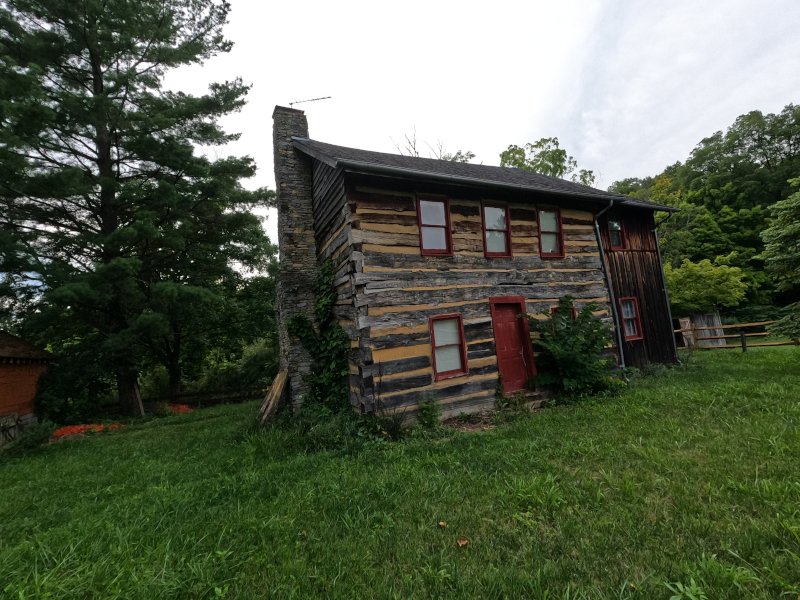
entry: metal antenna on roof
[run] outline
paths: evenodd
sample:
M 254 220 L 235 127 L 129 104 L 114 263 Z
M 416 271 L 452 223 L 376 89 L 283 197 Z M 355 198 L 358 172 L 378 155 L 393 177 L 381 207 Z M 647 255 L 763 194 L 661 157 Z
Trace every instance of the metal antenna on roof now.
M 326 96 L 328 97 L 321 97 L 317 98 L 298 101 L 290 102 L 289 105 L 291 107 L 295 104 L 305 103 L 310 102 L 328 99 L 333 98 L 330 96 Z

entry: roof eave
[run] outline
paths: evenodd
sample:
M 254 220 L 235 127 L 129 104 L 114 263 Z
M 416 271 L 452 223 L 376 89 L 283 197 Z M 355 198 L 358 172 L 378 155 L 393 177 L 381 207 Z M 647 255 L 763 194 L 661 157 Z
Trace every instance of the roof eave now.
M 517 184 L 506 183 L 483 179 L 447 174 L 434 173 L 399 167 L 393 167 L 360 161 L 337 159 L 309 147 L 303 143 L 308 138 L 292 137 L 295 148 L 333 168 L 339 168 L 350 173 L 361 174 L 379 174 L 397 178 L 412 179 L 440 183 L 477 186 L 509 191 L 521 191 L 545 193 L 567 198 L 575 198 L 603 205 L 607 205 L 611 199 L 629 207 L 655 211 L 676 212 L 675 208 L 641 201 L 626 196 L 609 194 L 601 196 L 576 192 L 538 188 Z

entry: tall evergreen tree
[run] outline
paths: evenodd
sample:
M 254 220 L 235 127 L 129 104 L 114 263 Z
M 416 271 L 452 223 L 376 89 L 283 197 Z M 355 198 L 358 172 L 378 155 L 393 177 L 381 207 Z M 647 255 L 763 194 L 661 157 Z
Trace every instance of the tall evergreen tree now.
M 221 281 L 230 276 L 234 265 L 257 268 L 272 250 L 258 220 L 248 209 L 269 199 L 265 190 L 246 192 L 239 181 L 254 174 L 255 167 L 250 158 L 213 158 L 197 153 L 196 148 L 219 146 L 237 138 L 221 129 L 219 118 L 243 106 L 248 88 L 240 80 L 211 84 L 207 95 L 195 96 L 163 89 L 163 75 L 172 68 L 199 63 L 232 47 L 221 33 L 229 11 L 228 2 L 209 0 L 0 0 L 0 258 L 7 303 L 35 294 L 40 319 L 48 315 L 82 324 L 92 342 L 92 358 L 114 376 L 120 405 L 127 414 L 142 412 L 137 386 L 138 369 L 155 344 L 200 318 L 202 311 L 213 312 Z

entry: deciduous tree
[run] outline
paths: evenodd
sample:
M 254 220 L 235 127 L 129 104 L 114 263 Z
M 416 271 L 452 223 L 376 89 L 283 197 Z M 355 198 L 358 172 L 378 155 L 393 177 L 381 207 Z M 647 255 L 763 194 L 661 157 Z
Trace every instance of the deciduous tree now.
M 714 264 L 707 258 L 696 263 L 685 259 L 677 269 L 665 263 L 665 275 L 668 286 L 673 312 L 677 315 L 717 312 L 721 307 L 734 308 L 744 299 L 747 285 L 743 280 L 744 274 L 740 268 L 721 264 Z
M 800 189 L 787 198 L 774 204 L 770 209 L 772 220 L 770 226 L 761 234 L 765 244 L 763 255 L 767 268 L 776 278 L 780 288 L 787 289 L 800 285 Z M 773 325 L 773 330 L 780 334 L 796 338 L 800 337 L 800 301 L 789 306 L 790 313 Z M 793 186 L 800 188 L 800 177 L 789 181 Z
M 572 181 L 591 186 L 595 183 L 595 176 L 592 170 L 579 169 L 577 162 L 566 150 L 561 148 L 557 137 L 543 138 L 535 142 L 525 144 L 524 148 L 512 144 L 500 154 L 501 166 L 521 168 L 553 177 L 564 178 L 569 177 Z

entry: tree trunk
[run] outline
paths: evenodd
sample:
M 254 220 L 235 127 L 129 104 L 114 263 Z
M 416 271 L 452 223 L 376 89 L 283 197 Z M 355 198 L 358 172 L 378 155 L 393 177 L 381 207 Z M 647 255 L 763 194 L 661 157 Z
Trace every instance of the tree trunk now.
M 123 370 L 116 373 L 119 406 L 122 414 L 130 416 L 144 416 L 144 411 L 139 390 L 137 373 L 132 370 Z
M 170 358 L 168 367 L 169 389 L 169 395 L 172 402 L 177 402 L 179 399 L 179 395 L 181 391 L 181 370 L 179 358 L 177 355 L 171 355 Z
M 181 362 L 182 336 L 179 328 L 173 318 L 171 325 L 173 332 L 172 338 L 166 342 L 166 360 L 165 364 L 168 374 L 169 395 L 172 402 L 177 402 L 181 389 L 182 375 Z

